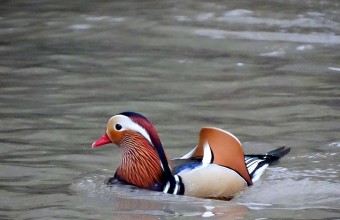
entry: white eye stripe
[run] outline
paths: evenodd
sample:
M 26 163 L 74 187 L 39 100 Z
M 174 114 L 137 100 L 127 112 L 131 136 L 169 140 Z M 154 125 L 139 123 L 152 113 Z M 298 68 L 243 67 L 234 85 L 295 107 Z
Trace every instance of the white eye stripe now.
M 133 121 L 128 117 L 123 115 L 118 115 L 114 116 L 109 120 L 113 120 L 114 122 L 113 127 L 114 125 L 113 129 L 115 129 L 116 124 L 120 124 L 122 127 L 120 130 L 120 131 L 125 130 L 132 130 L 137 132 L 144 136 L 150 143 L 151 144 L 153 145 L 151 141 L 151 139 L 147 131 L 141 126 Z

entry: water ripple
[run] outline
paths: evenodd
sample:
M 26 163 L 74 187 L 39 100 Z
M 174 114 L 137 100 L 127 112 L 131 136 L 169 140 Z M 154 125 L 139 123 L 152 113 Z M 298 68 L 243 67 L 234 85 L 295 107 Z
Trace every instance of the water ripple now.
M 215 39 L 234 38 L 240 39 L 244 39 L 262 41 L 283 41 L 288 42 L 309 43 L 313 43 L 334 44 L 340 44 L 340 37 L 334 34 L 315 33 L 311 34 L 289 33 L 283 33 L 267 32 L 261 31 L 263 32 L 235 31 L 228 31 L 217 29 L 197 29 L 192 32 L 196 35 L 208 37 Z

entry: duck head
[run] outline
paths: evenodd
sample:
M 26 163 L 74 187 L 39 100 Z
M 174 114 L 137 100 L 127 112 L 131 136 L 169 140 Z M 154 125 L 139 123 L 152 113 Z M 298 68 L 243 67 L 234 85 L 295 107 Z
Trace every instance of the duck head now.
M 123 112 L 112 117 L 108 122 L 106 131 L 103 136 L 92 144 L 93 149 L 94 148 L 107 144 L 113 143 L 122 149 L 122 153 L 120 166 L 116 169 L 115 177 L 122 182 L 137 186 L 137 187 L 155 190 L 162 190 L 165 184 L 172 175 L 168 162 L 168 160 L 161 143 L 160 139 L 156 130 L 150 121 L 142 115 L 134 112 Z

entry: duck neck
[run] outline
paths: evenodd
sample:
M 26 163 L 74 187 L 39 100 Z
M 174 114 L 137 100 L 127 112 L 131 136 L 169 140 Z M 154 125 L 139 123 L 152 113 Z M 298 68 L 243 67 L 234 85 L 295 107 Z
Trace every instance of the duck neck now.
M 137 186 L 137 187 L 149 189 L 159 191 L 163 189 L 164 185 L 168 180 L 165 176 L 161 161 L 157 151 L 147 140 L 140 135 L 127 135 L 122 140 L 119 146 L 123 149 L 121 160 L 121 163 L 116 172 L 115 176 L 122 182 Z

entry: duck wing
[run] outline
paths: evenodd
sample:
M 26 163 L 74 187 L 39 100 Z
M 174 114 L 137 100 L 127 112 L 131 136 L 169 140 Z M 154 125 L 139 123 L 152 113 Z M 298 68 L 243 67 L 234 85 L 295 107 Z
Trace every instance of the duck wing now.
M 245 161 L 247 169 L 251 178 L 253 182 L 257 181 L 267 167 L 278 162 L 278 160 L 290 152 L 290 148 L 284 146 L 268 152 L 264 154 L 255 154 L 245 155 Z
M 248 185 L 252 185 L 252 181 L 247 169 L 246 165 L 243 151 L 242 146 L 240 142 L 234 135 L 229 132 L 216 128 L 210 127 L 206 127 L 201 129 L 199 137 L 199 144 L 191 151 L 178 159 L 185 160 L 189 160 L 189 161 L 182 161 L 182 165 L 177 167 L 182 170 L 187 168 L 184 166 L 197 166 L 201 163 L 206 164 L 216 164 L 233 170 L 237 173 L 246 181 Z M 184 165 L 188 162 L 189 165 Z

